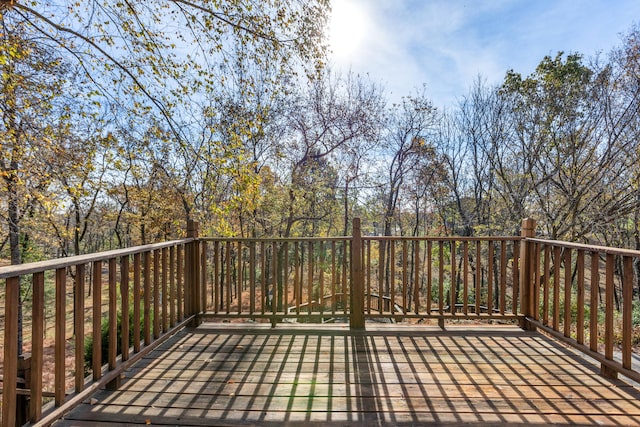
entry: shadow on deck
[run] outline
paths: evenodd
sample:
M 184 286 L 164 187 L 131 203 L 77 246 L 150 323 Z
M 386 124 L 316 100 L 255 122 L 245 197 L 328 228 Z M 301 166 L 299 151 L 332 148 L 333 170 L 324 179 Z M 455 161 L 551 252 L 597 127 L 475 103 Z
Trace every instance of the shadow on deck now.
M 539 333 L 527 332 L 515 327 L 449 327 L 446 331 L 423 326 L 367 325 L 367 332 L 354 332 L 340 326 L 288 325 L 272 329 L 259 325 L 206 323 L 197 328 L 182 330 L 126 372 L 122 385 L 117 391 L 103 390 L 68 414 L 56 426 L 169 425 L 201 426 L 206 425 L 321 425 L 352 426 L 445 424 L 518 425 L 574 424 L 589 425 L 638 425 L 640 421 L 640 390 L 619 380 L 611 380 L 598 375 L 599 367 Z

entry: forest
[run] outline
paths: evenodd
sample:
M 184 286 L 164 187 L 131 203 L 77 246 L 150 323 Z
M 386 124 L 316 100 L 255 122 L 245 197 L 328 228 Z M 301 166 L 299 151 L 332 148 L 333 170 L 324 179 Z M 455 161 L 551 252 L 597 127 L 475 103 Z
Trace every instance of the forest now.
M 492 86 L 480 75 L 452 109 L 438 109 L 429 98 L 429 81 L 393 104 L 381 84 L 364 75 L 335 73 L 327 62 L 328 0 L 125 1 L 27 2 L 1 1 L 0 88 L 0 258 L 12 264 L 156 242 L 184 236 L 188 219 L 200 222 L 201 235 L 231 237 L 348 236 L 352 218 L 362 217 L 364 234 L 396 236 L 449 236 L 516 235 L 525 216 L 537 219 L 539 235 L 548 238 L 640 249 L 640 27 L 632 25 L 609 52 L 591 59 L 576 51 L 544 57 L 530 76 L 506 69 L 502 83 Z

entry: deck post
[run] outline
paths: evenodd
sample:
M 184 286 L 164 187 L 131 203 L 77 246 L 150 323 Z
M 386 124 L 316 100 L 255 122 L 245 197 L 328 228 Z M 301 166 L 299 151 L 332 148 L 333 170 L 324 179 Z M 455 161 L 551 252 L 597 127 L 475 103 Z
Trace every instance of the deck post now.
M 533 244 L 525 239 L 535 237 L 536 231 L 536 221 L 531 218 L 526 218 L 522 220 L 521 231 L 521 236 L 524 239 L 521 241 L 520 262 L 520 288 L 521 302 L 520 311 L 524 316 L 520 321 L 520 327 L 526 330 L 536 330 L 535 326 L 530 323 L 527 318 L 533 318 L 535 308 L 534 305 L 535 300 L 533 274 L 534 256 L 535 256 Z
M 351 281 L 350 304 L 350 329 L 365 329 L 364 312 L 364 281 L 362 255 L 362 239 L 360 222 L 360 218 L 353 218 L 353 226 L 351 246 Z
M 200 288 L 200 246 L 198 238 L 200 234 L 198 230 L 199 226 L 198 222 L 191 220 L 187 221 L 187 238 L 195 239 L 188 243 L 185 252 L 185 287 L 184 291 L 185 312 L 188 315 L 194 315 L 203 312 L 202 308 Z M 195 323 L 199 323 L 198 319 Z

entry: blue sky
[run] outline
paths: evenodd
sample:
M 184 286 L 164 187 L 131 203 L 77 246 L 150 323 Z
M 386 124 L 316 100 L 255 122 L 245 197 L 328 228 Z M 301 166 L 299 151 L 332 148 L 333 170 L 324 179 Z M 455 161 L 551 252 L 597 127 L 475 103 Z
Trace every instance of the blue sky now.
M 559 51 L 570 53 L 579 52 L 588 59 L 600 54 L 605 58 L 613 47 L 621 44 L 621 34 L 627 33 L 633 24 L 640 22 L 640 0 L 374 0 L 332 0 L 334 13 L 331 40 L 334 52 L 330 60 L 332 69 L 343 72 L 350 70 L 360 74 L 368 73 L 374 81 L 383 85 L 389 98 L 394 102 L 426 83 L 427 93 L 438 107 L 451 107 L 462 95 L 466 94 L 479 74 L 490 84 L 500 84 L 507 70 L 512 69 L 524 75 L 530 74 L 545 55 L 554 55 Z

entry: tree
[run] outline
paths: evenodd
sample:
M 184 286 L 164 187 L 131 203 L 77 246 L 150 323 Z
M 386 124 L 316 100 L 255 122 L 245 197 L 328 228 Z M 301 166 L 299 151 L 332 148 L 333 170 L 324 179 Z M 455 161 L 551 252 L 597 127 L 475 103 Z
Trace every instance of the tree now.
M 37 204 L 39 197 L 51 182 L 51 176 L 42 167 L 45 161 L 54 154 L 54 144 L 51 135 L 55 125 L 46 120 L 65 82 L 65 68 L 60 58 L 43 49 L 33 40 L 27 38 L 21 25 L 13 26 L 2 20 L 2 44 L 0 48 L 0 110 L 2 114 L 0 125 L 0 174 L 3 184 L 3 198 L 6 202 L 7 211 L 5 219 L 8 230 L 11 264 L 18 264 L 22 263 L 21 244 L 28 245 L 28 236 L 21 235 L 21 222 L 25 215 L 31 215 Z
M 524 79 L 515 72 L 508 72 L 501 93 L 510 100 L 513 117 L 515 141 L 526 161 L 524 168 L 514 171 L 516 177 L 524 177 L 530 192 L 527 196 L 528 211 L 543 220 L 541 224 L 550 237 L 574 240 L 588 238 L 594 229 L 608 224 L 629 213 L 633 207 L 624 201 L 630 189 L 629 182 L 624 180 L 630 165 L 622 153 L 627 153 L 632 141 L 620 139 L 622 129 L 613 130 L 608 124 L 607 116 L 608 104 L 598 95 L 607 91 L 612 83 L 608 66 L 599 71 L 583 65 L 581 56 L 576 54 L 565 56 L 560 52 L 555 58 L 545 57 L 532 75 Z
M 311 82 L 306 91 L 298 95 L 288 111 L 286 126 L 288 132 L 284 137 L 285 142 L 277 158 L 284 158 L 285 162 L 273 166 L 274 171 L 284 167 L 288 175 L 288 199 L 287 214 L 282 235 L 290 237 L 296 224 L 302 223 L 304 232 L 321 232 L 319 222 L 330 219 L 335 212 L 339 171 L 335 169 L 338 159 L 351 162 L 350 167 L 356 163 L 358 156 L 352 154 L 368 139 L 376 132 L 381 107 L 380 95 L 377 87 L 364 79 L 350 75 L 345 78 L 326 72 L 322 77 Z

